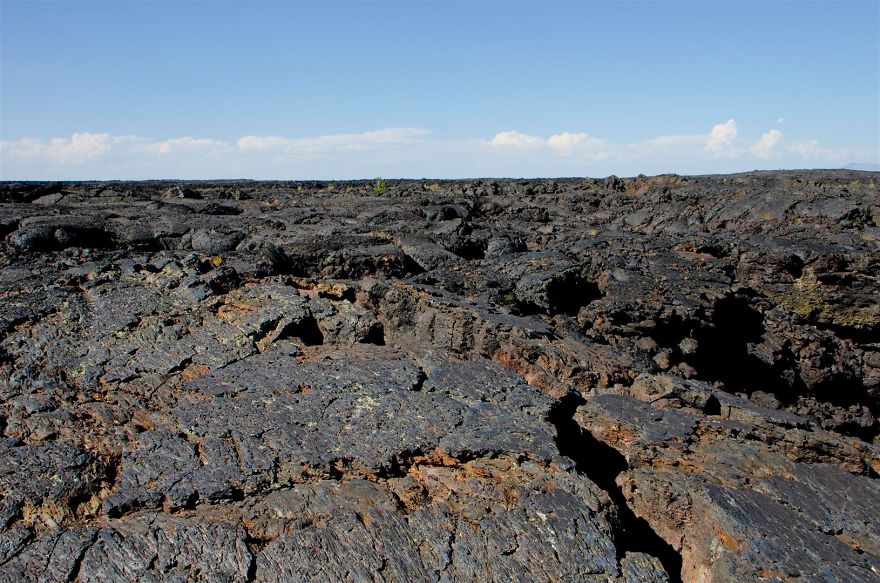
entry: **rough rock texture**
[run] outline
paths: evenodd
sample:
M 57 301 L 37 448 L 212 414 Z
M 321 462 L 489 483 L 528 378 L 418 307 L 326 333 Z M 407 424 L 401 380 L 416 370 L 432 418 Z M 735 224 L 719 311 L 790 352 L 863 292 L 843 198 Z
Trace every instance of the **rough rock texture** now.
M 390 181 L 380 195 L 366 182 L 2 183 L 0 191 L 0 581 L 610 581 L 615 582 L 880 581 L 880 173 L 826 171 L 536 181 Z

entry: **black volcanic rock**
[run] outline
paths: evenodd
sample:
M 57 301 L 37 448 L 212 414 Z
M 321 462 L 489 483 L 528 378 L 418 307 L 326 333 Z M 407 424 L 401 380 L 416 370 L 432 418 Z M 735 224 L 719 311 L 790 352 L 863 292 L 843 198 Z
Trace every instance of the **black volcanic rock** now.
M 380 196 L 369 181 L 299 182 L 0 183 L 0 581 L 400 581 L 880 581 L 880 173 L 804 170 L 719 176 L 533 180 L 389 181 Z

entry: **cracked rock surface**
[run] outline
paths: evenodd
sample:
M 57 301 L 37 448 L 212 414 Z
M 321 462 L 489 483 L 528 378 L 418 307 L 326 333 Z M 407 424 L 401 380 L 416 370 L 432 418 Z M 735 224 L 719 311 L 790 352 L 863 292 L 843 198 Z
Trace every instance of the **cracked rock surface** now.
M 382 194 L 369 182 L 0 183 L 0 581 L 591 581 L 595 582 L 880 581 L 880 173 L 794 170 L 722 176 L 536 180 L 390 181 Z

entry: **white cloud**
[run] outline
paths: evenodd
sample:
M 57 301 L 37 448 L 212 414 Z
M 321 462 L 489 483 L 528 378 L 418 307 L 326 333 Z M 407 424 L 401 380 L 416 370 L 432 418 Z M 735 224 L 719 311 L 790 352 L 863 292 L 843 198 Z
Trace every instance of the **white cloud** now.
M 690 153 L 696 151 L 695 153 L 688 155 L 695 155 L 699 156 L 704 155 L 703 151 L 707 139 L 707 135 L 665 135 L 638 142 L 633 143 L 626 146 L 630 156 L 634 158 L 639 158 L 675 152 L 682 153 L 686 152 Z
M 880 162 L 880 153 L 879 149 L 841 147 L 824 147 L 816 139 L 796 140 L 785 149 L 789 155 L 794 155 L 805 161 L 817 161 L 822 163 L 824 167 L 841 162 L 849 163 L 853 160 L 875 160 Z
M 526 134 L 516 131 L 504 131 L 498 133 L 485 144 L 495 148 L 552 152 L 558 155 L 569 156 L 576 156 L 586 159 L 598 160 L 607 159 L 611 153 L 605 149 L 607 142 L 584 133 L 563 132 L 546 138 Z
M 417 141 L 430 131 L 420 128 L 389 128 L 356 134 L 338 134 L 321 136 L 314 138 L 305 138 L 293 139 L 275 136 L 245 136 L 237 140 L 238 148 L 242 150 L 254 150 L 261 151 L 270 150 L 305 153 L 326 151 L 338 149 L 347 150 L 361 150 L 372 146 L 405 144 L 409 144 Z
M 237 141 L 237 145 L 240 150 L 245 151 L 258 151 L 282 148 L 286 146 L 291 140 L 285 138 L 274 136 L 251 136 L 240 137 Z
M 57 138 L 51 140 L 47 153 L 49 158 L 64 163 L 76 163 L 83 160 L 93 159 L 99 157 L 111 147 L 112 139 L 108 134 L 76 133 L 68 140 Z
M 503 131 L 496 134 L 489 142 L 492 146 L 524 148 L 531 148 L 544 146 L 546 141 L 542 138 L 525 134 L 515 131 Z
M 109 134 L 83 133 L 75 133 L 69 138 L 53 138 L 48 143 L 37 139 L 27 138 L 22 139 L 10 152 L 14 156 L 22 158 L 41 158 L 54 163 L 63 164 L 77 164 L 100 157 L 111 148 L 113 140 Z
M 800 140 L 793 143 L 788 147 L 788 151 L 798 155 L 807 160 L 814 160 L 819 158 L 836 157 L 838 154 L 832 150 L 821 147 L 818 141 L 814 139 L 808 140 Z
M 759 141 L 752 145 L 750 148 L 751 153 L 757 158 L 762 159 L 768 159 L 776 146 L 782 138 L 783 136 L 782 132 L 776 129 L 772 129 L 762 135 Z
M 735 155 L 736 151 L 732 145 L 737 136 L 737 127 L 734 119 L 729 119 L 726 123 L 714 125 L 706 142 L 705 148 L 714 156 L 719 157 L 729 155 Z
M 603 146 L 605 142 L 601 139 L 595 138 L 585 133 L 574 133 L 564 132 L 560 134 L 551 135 L 547 140 L 547 144 L 552 148 L 564 154 L 570 154 L 576 152 L 593 153 L 601 155 L 597 150 Z
M 160 154 L 201 153 L 207 153 L 228 150 L 231 146 L 226 142 L 211 139 L 186 137 L 165 140 L 154 145 Z
M 188 136 L 160 140 L 137 137 L 84 132 L 65 138 L 40 139 L 30 138 L 0 142 L 0 177 L 6 179 L 281 178 L 352 178 L 376 176 L 399 177 L 532 176 L 590 176 L 650 174 L 673 172 L 689 174 L 733 172 L 759 168 L 772 158 L 774 168 L 839 167 L 852 161 L 880 159 L 877 149 L 829 148 L 812 139 L 785 143 L 782 132 L 774 128 L 751 140 L 739 136 L 734 118 L 701 134 L 671 134 L 629 143 L 614 142 L 582 132 L 560 132 L 545 138 L 512 130 L 500 132 L 490 139 L 437 139 L 421 128 L 388 128 L 375 131 L 296 138 L 249 135 L 230 141 Z

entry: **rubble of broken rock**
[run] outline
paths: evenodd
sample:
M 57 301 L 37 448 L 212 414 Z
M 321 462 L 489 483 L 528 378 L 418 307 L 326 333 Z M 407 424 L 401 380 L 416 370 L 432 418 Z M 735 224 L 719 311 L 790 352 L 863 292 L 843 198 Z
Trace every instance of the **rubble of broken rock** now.
M 794 170 L 722 176 L 536 180 L 390 181 L 379 195 L 369 182 L 1 183 L 0 205 L 0 581 L 526 581 L 880 581 L 880 173 Z

